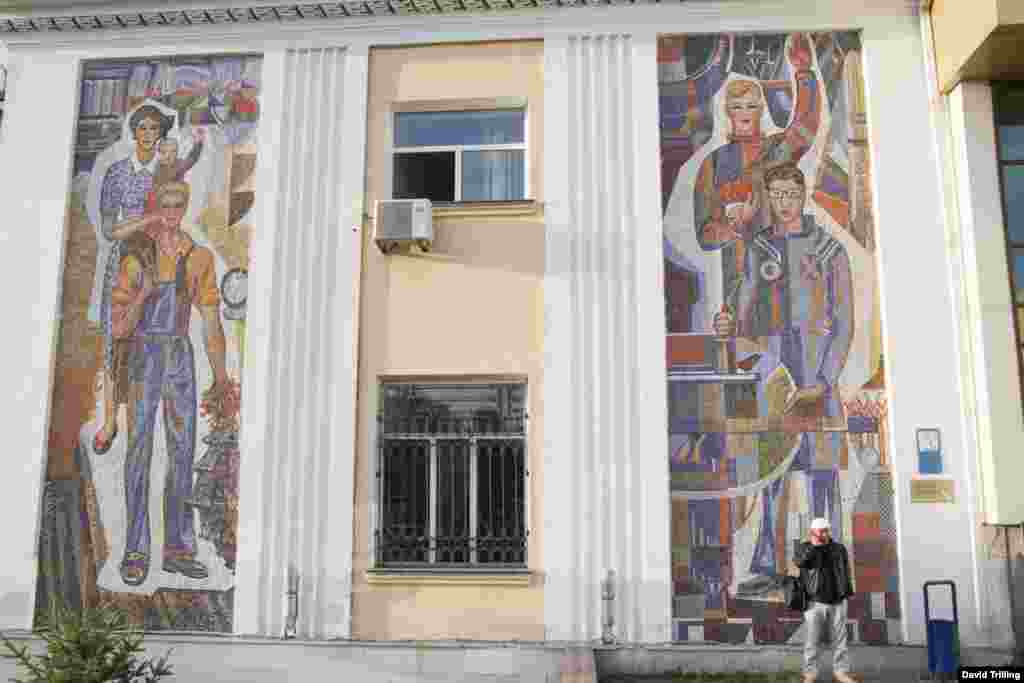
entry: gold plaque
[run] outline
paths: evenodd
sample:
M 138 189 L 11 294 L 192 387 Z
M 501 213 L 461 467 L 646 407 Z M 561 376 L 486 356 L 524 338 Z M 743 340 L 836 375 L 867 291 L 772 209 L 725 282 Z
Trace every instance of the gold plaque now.
M 911 503 L 951 503 L 955 502 L 954 485 L 954 479 L 911 479 Z

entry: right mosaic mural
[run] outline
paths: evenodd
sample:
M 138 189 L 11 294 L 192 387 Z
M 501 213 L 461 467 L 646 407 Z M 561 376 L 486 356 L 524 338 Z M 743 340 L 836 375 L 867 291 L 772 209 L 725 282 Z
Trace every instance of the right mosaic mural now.
M 830 518 L 836 539 L 849 548 L 856 594 L 849 602 L 849 628 L 854 641 L 878 644 L 900 640 L 892 471 L 886 447 L 886 401 L 860 40 L 857 32 L 685 35 L 661 37 L 658 54 L 664 235 L 673 575 L 673 619 L 675 640 L 774 643 L 802 641 L 802 614 L 784 609 L 778 578 L 795 570 L 791 555 L 815 516 Z

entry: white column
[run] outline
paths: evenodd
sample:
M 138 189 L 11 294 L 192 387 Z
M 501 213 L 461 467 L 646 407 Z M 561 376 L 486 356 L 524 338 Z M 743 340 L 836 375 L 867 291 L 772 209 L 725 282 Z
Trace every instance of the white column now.
M 913 643 L 925 642 L 922 584 L 931 579 L 950 579 L 956 582 L 964 643 L 971 642 L 977 596 L 973 568 L 973 519 L 967 468 L 974 455 L 974 444 L 966 437 L 956 319 L 957 305 L 952 283 L 958 274 L 950 268 L 945 222 L 942 171 L 929 105 L 925 54 L 916 17 L 907 15 L 863 30 L 864 70 L 872 167 L 872 190 L 875 200 L 883 332 L 889 402 L 890 445 L 893 461 L 903 638 Z M 916 428 L 936 427 L 942 430 L 944 465 L 957 490 L 955 504 L 910 503 L 910 481 L 917 471 Z
M 68 177 L 72 158 L 75 113 L 77 109 L 78 60 L 64 55 L 39 52 L 27 53 L 11 48 L 6 108 L 0 138 L 0 204 L 5 212 L 0 227 L 0 291 L 5 292 L 4 336 L 0 348 L 0 373 L 5 386 L 1 400 L 6 436 L 4 474 L 0 478 L 0 509 L 8 521 L 4 533 L 3 570 L 0 577 L 0 628 L 31 628 L 34 608 L 41 490 L 46 470 L 49 414 L 53 360 L 59 326 Z
M 280 51 L 266 56 L 267 84 L 278 83 L 278 92 L 263 98 L 270 108 L 265 117 L 266 137 L 261 145 L 261 177 L 270 193 L 264 217 L 270 227 L 254 246 L 255 268 L 268 271 L 253 282 L 261 294 L 264 322 L 250 343 L 247 372 L 260 374 L 254 385 L 263 390 L 263 396 L 246 395 L 243 434 L 242 528 L 237 631 L 279 636 L 285 626 L 287 578 L 290 566 L 300 575 L 298 636 L 313 638 L 348 636 L 350 612 L 355 384 L 355 288 L 358 280 L 365 132 L 367 54 L 339 46 Z
M 991 88 L 988 83 L 961 83 L 949 96 L 950 121 L 956 172 L 962 282 L 965 298 L 963 326 L 971 351 L 965 362 L 972 380 L 967 401 L 973 405 L 977 460 L 968 462 L 967 484 L 974 487 L 978 517 L 996 518 L 1000 508 L 1007 509 L 1020 499 L 1018 486 L 1019 474 L 1012 471 L 1024 440 L 1024 424 L 1021 419 L 1022 405 L 1007 258 Z M 1012 643 L 1002 538 L 998 538 L 998 557 L 974 544 L 980 588 L 978 620 L 983 643 L 1007 646 Z M 1016 522 L 1020 518 L 997 521 Z
M 549 640 L 589 640 L 601 635 L 601 581 L 610 568 L 617 574 L 616 636 L 627 641 L 668 641 L 670 610 L 669 516 L 661 234 L 657 130 L 656 35 L 615 34 L 548 36 L 545 42 L 546 271 L 545 280 L 545 489 L 558 493 L 545 501 L 545 616 Z

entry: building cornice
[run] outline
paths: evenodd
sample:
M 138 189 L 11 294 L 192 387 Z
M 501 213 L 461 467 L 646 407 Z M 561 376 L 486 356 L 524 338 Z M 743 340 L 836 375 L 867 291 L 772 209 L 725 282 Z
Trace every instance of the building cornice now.
M 501 12 L 555 10 L 568 7 L 597 7 L 660 4 L 663 0 L 346 0 L 342 2 L 264 5 L 235 7 L 203 7 L 172 9 L 126 10 L 112 10 L 95 6 L 89 12 L 59 13 L 34 12 L 18 16 L 0 13 L 0 34 L 76 33 L 171 27 L 235 26 L 283 23 L 311 23 L 319 21 L 364 20 L 375 17 L 462 16 L 475 14 L 488 15 Z M 679 4 L 686 0 L 664 0 L 664 4 Z

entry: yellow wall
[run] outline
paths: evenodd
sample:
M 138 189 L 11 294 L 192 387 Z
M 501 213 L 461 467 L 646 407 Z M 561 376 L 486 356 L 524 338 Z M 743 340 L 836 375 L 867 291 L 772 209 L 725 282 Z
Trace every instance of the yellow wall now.
M 355 639 L 447 639 L 540 640 L 544 639 L 542 589 L 542 421 L 544 224 L 540 210 L 522 215 L 497 217 L 471 213 L 435 219 L 435 244 L 429 256 L 383 256 L 372 242 L 372 227 L 364 232 L 364 261 L 360 292 L 360 328 L 352 632 Z M 398 585 L 369 577 L 366 570 L 372 566 L 370 492 L 378 381 L 389 376 L 420 377 L 525 377 L 528 385 L 529 435 L 529 580 L 519 585 L 492 585 L 426 582 Z M 367 208 L 388 195 L 390 187 L 389 122 L 397 103 L 516 97 L 527 99 L 530 197 L 542 201 L 543 45 L 536 41 L 373 50 L 370 61 L 367 150 Z
M 931 11 L 936 63 L 940 88 L 948 92 L 959 80 L 959 71 L 988 37 L 998 24 L 998 13 L 997 0 L 973 0 L 969 2 L 962 0 L 934 0 Z
M 1018 48 L 1024 36 L 1024 0 L 935 0 L 930 8 L 939 85 L 943 92 L 949 93 L 960 81 L 983 80 L 1024 80 L 1024 57 Z

